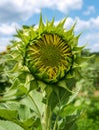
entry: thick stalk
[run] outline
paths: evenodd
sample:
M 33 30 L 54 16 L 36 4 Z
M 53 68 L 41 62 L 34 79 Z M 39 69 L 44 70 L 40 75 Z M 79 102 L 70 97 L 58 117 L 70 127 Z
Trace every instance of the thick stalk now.
M 41 123 L 42 121 L 42 130 L 51 130 L 51 115 L 52 117 L 51 107 L 46 104 L 45 107 L 44 115 L 43 115 L 42 119 Z
M 54 124 L 53 130 L 58 130 L 57 126 L 58 120 L 58 115 Z

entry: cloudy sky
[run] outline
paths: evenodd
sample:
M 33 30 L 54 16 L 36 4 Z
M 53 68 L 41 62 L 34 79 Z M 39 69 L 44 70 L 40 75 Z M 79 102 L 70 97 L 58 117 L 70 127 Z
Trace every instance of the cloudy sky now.
M 55 23 L 68 16 L 67 21 L 65 25 L 66 28 L 69 28 L 76 20 L 77 22 L 77 24 L 75 28 L 75 34 L 77 34 L 81 32 L 83 32 L 79 40 L 79 45 L 87 44 L 87 48 L 88 48 L 92 51 L 99 51 L 99 7 L 99 0 L 0 0 L 0 51 L 4 51 L 6 47 L 10 42 L 11 39 L 13 39 L 13 34 L 17 33 L 16 32 L 15 30 L 23 25 L 31 25 L 38 24 L 39 20 L 39 16 L 41 11 L 42 11 L 43 18 L 51 20 L 55 15 Z

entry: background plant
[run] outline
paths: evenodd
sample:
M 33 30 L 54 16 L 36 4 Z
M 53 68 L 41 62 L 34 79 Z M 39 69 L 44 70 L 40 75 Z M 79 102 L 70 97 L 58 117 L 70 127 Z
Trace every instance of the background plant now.
M 77 97 L 74 103 L 74 106 L 78 106 L 82 108 L 82 113 L 80 117 L 77 122 L 78 130 L 91 130 L 95 129 L 93 130 L 98 130 L 99 126 L 99 121 L 98 123 L 99 117 L 99 90 L 98 92 L 99 88 L 98 82 L 99 80 L 97 80 L 99 77 L 98 72 L 99 74 L 98 69 L 99 68 L 98 65 L 99 61 L 98 63 L 99 56 L 98 58 L 98 53 L 92 53 L 92 54 L 88 51 L 90 50 L 84 50 L 83 54 L 88 56 L 89 55 L 95 54 L 95 56 L 89 60 L 88 65 L 88 66 L 82 69 L 82 74 L 84 75 L 82 79 L 81 80 L 81 84 L 82 88 L 81 88 L 79 96 Z

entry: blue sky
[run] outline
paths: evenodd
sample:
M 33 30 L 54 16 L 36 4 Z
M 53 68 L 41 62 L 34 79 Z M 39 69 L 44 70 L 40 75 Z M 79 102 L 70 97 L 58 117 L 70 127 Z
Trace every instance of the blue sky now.
M 0 0 L 0 51 L 4 51 L 6 48 L 6 46 L 11 42 L 9 41 L 13 39 L 13 34 L 17 33 L 16 32 L 16 28 L 21 28 L 22 25 L 29 25 L 38 24 L 39 20 L 39 16 L 41 11 L 42 11 L 43 18 L 46 19 L 46 18 L 50 20 L 54 17 L 55 17 L 55 23 L 56 25 L 59 21 L 68 16 L 67 21 L 64 27 L 68 29 L 76 20 L 77 22 L 77 24 L 75 28 L 75 34 L 77 34 L 81 32 L 83 32 L 79 40 L 79 45 L 83 45 L 87 43 L 87 45 L 86 47 L 90 49 L 92 51 L 99 51 L 99 7 L 99 0 Z

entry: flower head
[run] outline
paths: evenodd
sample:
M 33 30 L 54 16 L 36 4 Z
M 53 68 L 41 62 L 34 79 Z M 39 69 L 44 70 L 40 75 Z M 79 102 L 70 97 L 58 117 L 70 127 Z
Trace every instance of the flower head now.
M 35 78 L 36 79 L 43 81 L 47 83 L 55 83 L 61 80 L 62 79 L 69 77 L 71 74 L 73 77 L 73 71 L 77 70 L 79 67 L 81 55 L 81 50 L 82 52 L 83 47 L 78 47 L 78 40 L 80 35 L 75 36 L 74 34 L 74 30 L 75 24 L 68 30 L 67 31 L 64 27 L 64 23 L 66 22 L 66 19 L 63 20 L 58 23 L 60 24 L 56 25 L 54 23 L 54 18 L 51 22 L 47 21 L 45 25 L 42 20 L 42 16 L 41 15 L 39 25 L 36 29 L 34 26 L 28 27 L 23 27 L 23 30 L 19 31 L 18 30 L 18 34 L 21 39 L 21 45 L 19 45 L 21 49 L 24 48 L 24 50 L 23 52 L 21 51 L 23 59 L 25 64 L 28 68 L 31 73 Z
M 27 65 L 29 68 L 31 72 L 33 72 L 34 75 L 41 79 L 45 81 L 52 81 L 54 80 L 55 82 L 64 77 L 66 72 L 68 72 L 69 71 L 71 66 L 72 66 L 73 58 L 70 46 L 68 45 L 67 41 L 65 41 L 62 37 L 57 34 L 45 33 L 46 34 L 42 34 L 40 38 L 35 41 L 32 41 L 32 43 L 28 45 L 27 50 L 27 55 L 26 62 L 27 60 Z

